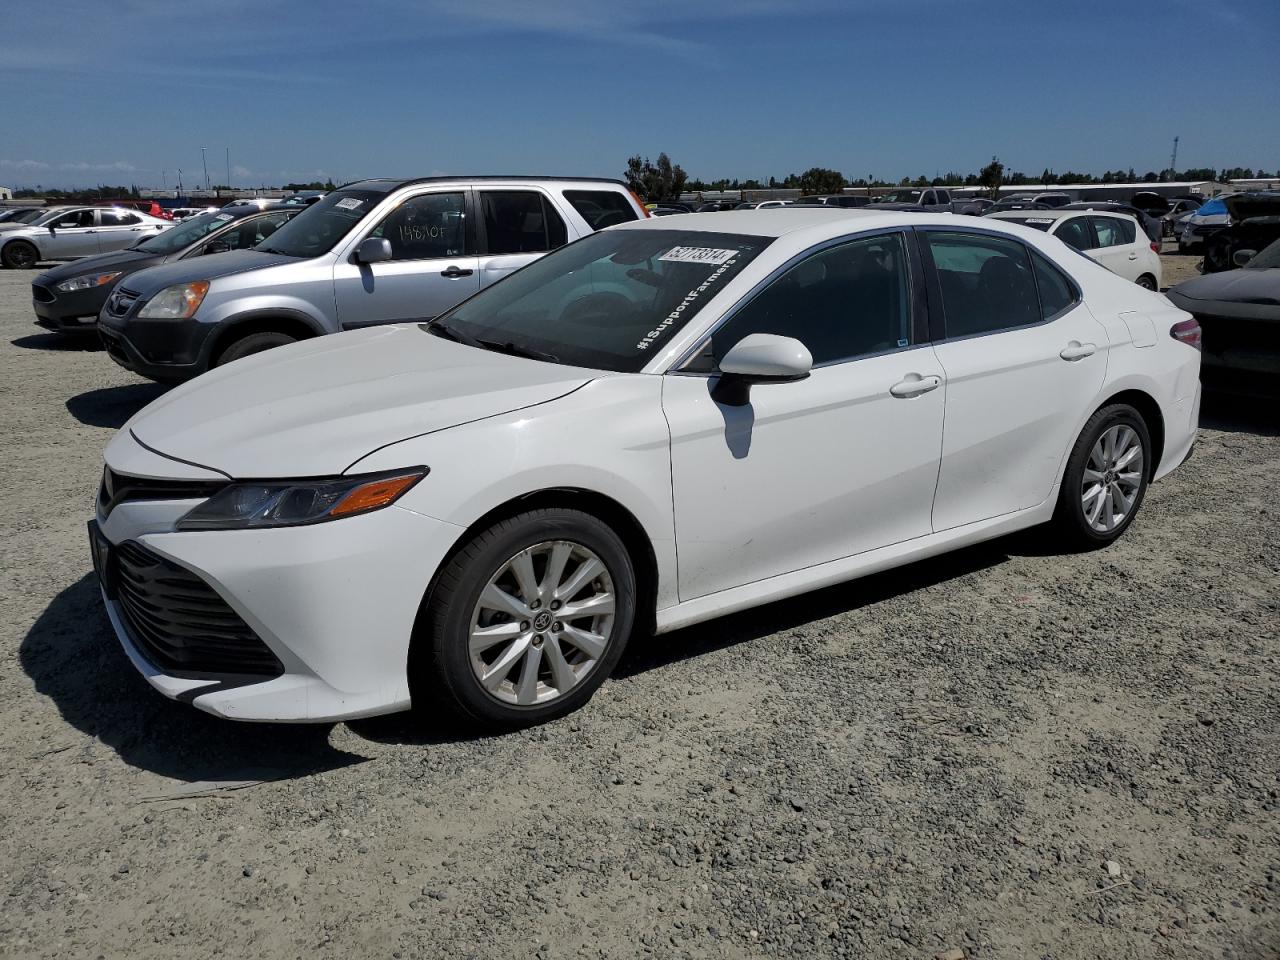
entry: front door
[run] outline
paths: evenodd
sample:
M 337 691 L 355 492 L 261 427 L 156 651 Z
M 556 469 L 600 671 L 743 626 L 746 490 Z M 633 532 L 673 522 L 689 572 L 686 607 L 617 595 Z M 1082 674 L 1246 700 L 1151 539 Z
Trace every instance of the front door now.
M 71 259 L 92 255 L 99 252 L 94 210 L 81 210 L 68 213 L 55 220 L 49 225 L 53 230 L 38 240 L 44 259 Z
M 934 530 L 941 531 L 1038 505 L 1051 495 L 1080 419 L 1101 388 L 1106 366 L 1108 336 L 1083 303 L 1073 283 L 1044 257 L 1012 238 L 947 230 L 922 231 L 944 328 L 935 332 L 935 350 L 946 377 L 946 425 L 933 519 Z
M 850 240 L 807 257 L 780 276 L 722 325 L 684 370 L 665 376 L 663 402 L 670 429 L 680 599 L 687 600 L 928 534 L 943 431 L 942 369 L 913 319 L 924 306 L 912 279 L 906 234 L 895 232 Z M 804 381 L 753 386 L 746 406 L 727 406 L 712 395 L 718 360 L 742 337 L 761 332 L 796 337 L 810 349 L 816 367 Z
M 427 320 L 439 315 L 479 290 L 478 264 L 473 239 L 474 232 L 468 228 L 466 193 L 463 189 L 420 193 L 405 199 L 364 236 L 387 238 L 392 248 L 392 260 L 369 264 L 341 261 L 334 266 L 334 287 L 338 322 L 341 330 L 406 320 Z
M 488 286 L 567 242 L 567 226 L 550 199 L 539 191 L 524 189 L 482 189 L 477 191 L 480 233 L 480 288 Z

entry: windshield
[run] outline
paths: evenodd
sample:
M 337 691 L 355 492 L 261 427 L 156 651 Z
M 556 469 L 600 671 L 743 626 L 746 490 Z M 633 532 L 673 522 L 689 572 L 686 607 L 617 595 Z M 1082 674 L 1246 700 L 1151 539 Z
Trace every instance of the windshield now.
M 230 214 L 205 213 L 199 216 L 184 220 L 182 223 L 146 239 L 135 245 L 134 249 L 161 255 L 166 255 L 184 249 L 234 219 Z
M 1246 265 L 1245 269 L 1269 269 L 1280 268 L 1280 240 L 1276 240 L 1266 247 L 1249 261 Z
M 20 213 L 8 218 L 3 222 L 14 223 L 31 224 L 40 218 L 46 215 L 47 211 L 42 209 L 35 209 Z
M 258 251 L 302 258 L 312 258 L 328 252 L 342 240 L 387 194 L 381 191 L 361 190 L 333 191 L 272 233 L 269 242 L 255 247 Z
M 600 232 L 545 256 L 459 305 L 429 326 L 441 335 L 569 364 L 622 372 L 636 372 L 714 296 L 769 244 L 773 238 L 701 231 L 632 229 Z
M 910 190 L 908 191 L 898 191 L 892 192 L 881 197 L 878 202 L 889 203 L 917 203 L 922 196 L 922 190 Z

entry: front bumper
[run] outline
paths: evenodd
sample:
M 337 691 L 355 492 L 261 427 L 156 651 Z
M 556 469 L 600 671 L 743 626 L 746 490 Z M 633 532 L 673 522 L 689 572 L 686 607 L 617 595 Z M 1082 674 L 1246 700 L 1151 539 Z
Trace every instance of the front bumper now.
M 420 603 L 435 570 L 462 531 L 456 526 L 395 506 L 362 516 L 303 527 L 256 530 L 175 532 L 173 523 L 200 500 L 122 502 L 97 524 L 108 551 L 130 542 L 194 575 L 218 595 L 269 649 L 283 669 L 277 676 L 238 676 L 226 669 L 203 676 L 198 672 L 166 670 L 147 655 L 148 645 L 131 629 L 128 611 L 108 588 L 103 594 L 110 620 L 128 657 L 153 687 L 166 696 L 229 719 L 295 722 L 342 720 L 406 709 L 410 703 L 407 669 L 409 644 Z
M 46 329 L 61 332 L 94 332 L 98 316 L 105 303 L 110 290 L 110 286 L 67 293 L 57 290 L 53 283 L 42 283 L 43 277 L 38 277 L 32 286 L 32 303 L 36 324 Z
M 180 382 L 193 378 L 208 369 L 210 360 L 208 353 L 212 342 L 213 325 L 194 320 L 151 320 L 113 317 L 104 309 L 97 318 L 97 330 L 110 357 L 122 367 L 154 380 L 165 382 Z

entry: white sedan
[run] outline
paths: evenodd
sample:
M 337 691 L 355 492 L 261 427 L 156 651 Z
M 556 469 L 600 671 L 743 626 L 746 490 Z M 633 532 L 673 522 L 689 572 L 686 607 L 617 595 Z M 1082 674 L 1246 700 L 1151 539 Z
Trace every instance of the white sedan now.
M 1124 214 L 1087 210 L 1064 209 L 1047 211 L 1013 210 L 987 214 L 987 218 L 1016 223 L 1048 232 L 1070 246 L 1092 258 L 1116 274 L 1149 290 L 1156 291 L 1162 287 L 1162 266 L 1158 243 L 1152 242 L 1134 217 Z
M 334 720 L 405 709 L 413 702 L 447 707 L 479 727 L 535 723 L 580 707 L 615 667 L 630 637 L 666 631 L 1040 524 L 1070 548 L 1109 545 L 1130 526 L 1148 488 L 1189 455 L 1199 415 L 1199 328 L 1190 316 L 1031 228 L 951 216 L 793 208 L 636 222 L 601 231 L 550 254 L 435 319 L 324 337 L 234 362 L 174 390 L 137 414 L 109 444 L 91 545 L 111 620 L 128 656 L 158 691 L 225 718 L 290 721 Z
M 126 249 L 141 240 L 173 227 L 173 222 L 125 208 L 101 206 L 55 208 L 30 223 L 0 232 L 0 264 L 10 269 L 28 269 L 43 261 L 76 259 Z

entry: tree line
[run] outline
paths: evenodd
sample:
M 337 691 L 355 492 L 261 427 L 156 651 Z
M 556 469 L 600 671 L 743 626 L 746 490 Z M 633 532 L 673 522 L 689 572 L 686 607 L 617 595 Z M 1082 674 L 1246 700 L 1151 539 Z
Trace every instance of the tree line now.
M 727 178 L 709 181 L 692 178 L 664 152 L 659 154 L 656 163 L 638 154 L 629 158 L 624 178 L 630 189 L 647 201 L 674 200 L 682 193 L 726 190 L 797 189 L 806 194 L 836 193 L 846 188 L 956 186 L 983 187 L 994 192 L 1002 186 L 1017 186 L 1033 184 L 1102 184 L 1140 182 L 1153 184 L 1172 181 L 1223 181 L 1280 176 L 1252 168 L 1191 168 L 1138 174 L 1134 168 L 1109 170 L 1099 175 L 1068 170 L 1059 173 L 1047 167 L 1039 176 L 1008 170 L 996 156 L 978 172 L 963 173 L 952 171 L 930 177 L 923 174 L 914 178 L 907 176 L 892 181 L 872 175 L 850 179 L 836 169 L 813 167 L 799 174 L 791 173 L 781 179 L 771 176 L 767 180 Z

